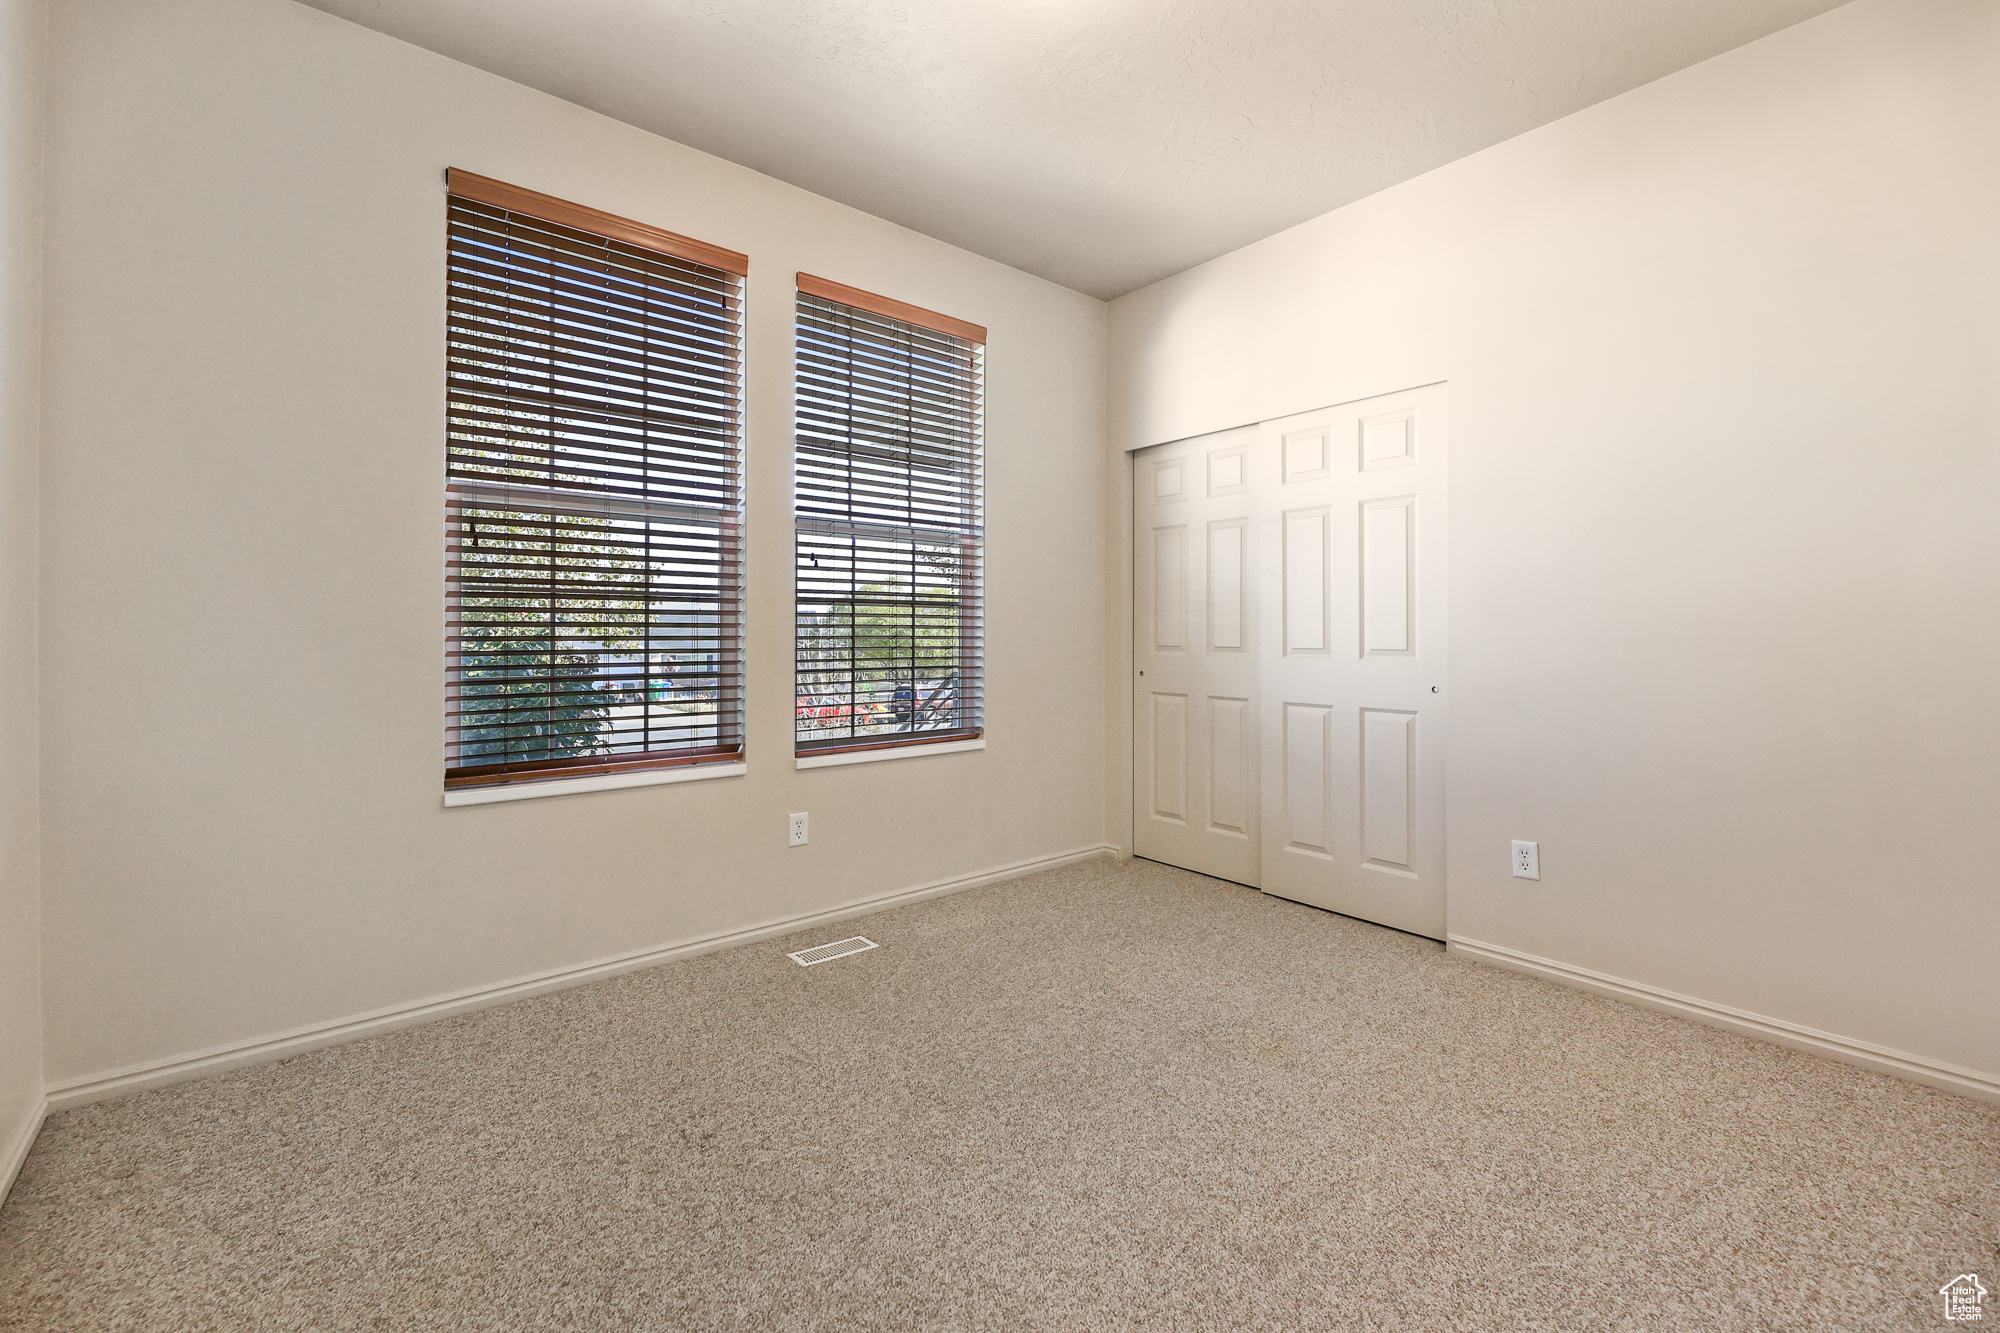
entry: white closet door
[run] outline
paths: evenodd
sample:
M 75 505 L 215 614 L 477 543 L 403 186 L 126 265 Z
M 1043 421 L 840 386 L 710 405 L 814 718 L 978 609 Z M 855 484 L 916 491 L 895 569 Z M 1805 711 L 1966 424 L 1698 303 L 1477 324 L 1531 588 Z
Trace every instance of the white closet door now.
M 1135 456 L 1134 547 L 1134 732 L 1135 852 L 1139 855 L 1255 887 L 1260 884 L 1259 820 L 1258 668 L 1259 626 L 1252 479 L 1258 429 L 1246 427 L 1142 451 Z
M 1433 386 L 1262 423 L 1251 477 L 1259 536 L 1262 633 L 1258 656 L 1263 826 L 1261 887 L 1270 893 L 1435 938 L 1444 936 L 1445 392 Z

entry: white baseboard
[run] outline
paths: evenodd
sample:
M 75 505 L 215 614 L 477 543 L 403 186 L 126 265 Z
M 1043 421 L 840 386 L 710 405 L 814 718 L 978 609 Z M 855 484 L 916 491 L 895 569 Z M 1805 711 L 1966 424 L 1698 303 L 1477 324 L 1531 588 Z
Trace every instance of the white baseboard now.
M 1788 1047 L 1985 1101 L 2000 1103 L 2000 1077 L 1756 1014 L 1495 945 L 1451 935 L 1447 939 L 1448 951 L 1515 972 L 1532 975 Z
M 48 1113 L 46 1098 L 37 1092 L 22 1118 L 0 1145 L 0 1204 L 4 1204 Z
M 1110 844 L 1095 845 L 1018 862 L 762 924 L 539 973 L 391 1007 L 54 1084 L 47 1091 L 47 1110 L 53 1113 L 143 1089 L 159 1087 L 221 1073 L 590 982 L 682 958 L 749 943 L 1116 853 Z

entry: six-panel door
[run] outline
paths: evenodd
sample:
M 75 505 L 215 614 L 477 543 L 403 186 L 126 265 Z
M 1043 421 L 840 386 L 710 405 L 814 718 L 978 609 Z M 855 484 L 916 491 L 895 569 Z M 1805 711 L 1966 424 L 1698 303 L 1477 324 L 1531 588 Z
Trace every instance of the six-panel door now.
M 1256 511 L 1268 542 L 1259 593 L 1265 605 L 1279 608 L 1260 646 L 1260 691 L 1264 704 L 1262 887 L 1268 892 L 1435 938 L 1444 935 L 1443 825 L 1444 479 L 1444 388 L 1440 385 L 1267 422 L 1259 428 L 1259 458 L 1268 464 Z
M 1258 886 L 1260 815 L 1256 702 L 1258 622 L 1251 507 L 1251 466 L 1258 433 L 1251 427 L 1155 448 L 1137 456 L 1134 482 L 1135 853 L 1251 886 Z

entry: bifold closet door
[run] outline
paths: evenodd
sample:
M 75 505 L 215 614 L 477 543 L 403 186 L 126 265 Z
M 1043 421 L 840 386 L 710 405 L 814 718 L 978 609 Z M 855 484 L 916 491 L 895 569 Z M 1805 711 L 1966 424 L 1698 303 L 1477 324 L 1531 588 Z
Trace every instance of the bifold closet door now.
M 1260 884 L 1258 698 L 1259 616 L 1252 483 L 1259 430 L 1247 427 L 1142 451 L 1135 455 L 1134 538 L 1134 851 L 1139 855 L 1255 887 Z
M 1271 893 L 1434 938 L 1444 937 L 1445 390 L 1440 385 L 1262 423 L 1256 445 L 1262 636 L 1258 655 L 1263 823 L 1261 887 Z

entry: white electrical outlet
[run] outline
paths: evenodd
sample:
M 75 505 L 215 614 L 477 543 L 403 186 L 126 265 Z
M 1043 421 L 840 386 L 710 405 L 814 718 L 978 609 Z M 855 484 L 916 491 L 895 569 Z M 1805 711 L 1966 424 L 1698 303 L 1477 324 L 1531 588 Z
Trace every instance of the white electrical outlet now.
M 805 811 L 789 815 L 789 845 L 794 847 L 808 844 L 808 815 Z
M 1514 877 L 1532 880 L 1539 880 L 1539 865 L 1538 842 L 1512 841 L 1512 873 Z

